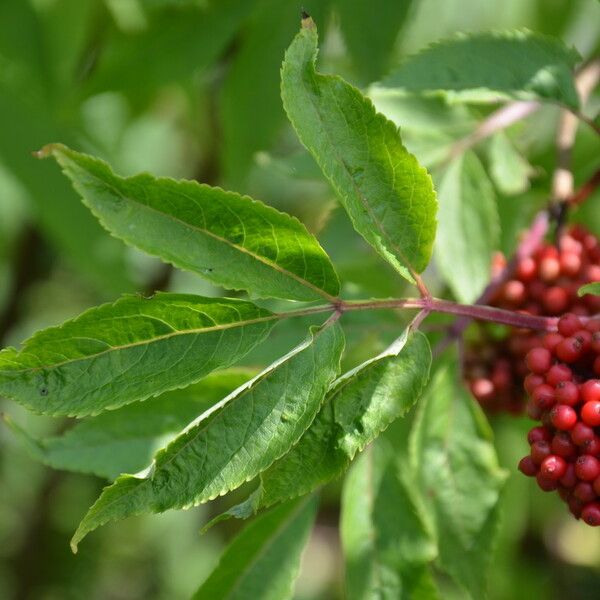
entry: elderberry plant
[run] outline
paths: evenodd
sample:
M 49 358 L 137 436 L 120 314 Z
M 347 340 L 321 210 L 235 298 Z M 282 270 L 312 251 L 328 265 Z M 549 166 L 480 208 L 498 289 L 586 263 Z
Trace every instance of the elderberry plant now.
M 581 58 L 557 40 L 526 31 L 456 35 L 407 59 L 377 86 L 380 100 L 395 94 L 509 103 L 471 136 L 431 162 L 436 182 L 403 144 L 398 126 L 376 110 L 371 100 L 342 78 L 317 71 L 318 35 L 314 21 L 307 15 L 286 53 L 281 70 L 281 97 L 289 122 L 333 189 L 356 232 L 415 290 L 412 298 L 346 298 L 332 260 L 301 221 L 250 197 L 209 185 L 143 174 L 123 178 L 102 160 L 54 142 L 36 154 L 55 159 L 87 207 L 109 233 L 129 245 L 227 290 L 229 298 L 177 293 L 125 296 L 30 337 L 21 347 L 0 351 L 0 393 L 37 414 L 82 418 L 61 436 L 39 440 L 7 416 L 5 420 L 36 458 L 55 468 L 93 473 L 111 480 L 82 520 L 72 539 L 73 552 L 98 527 L 136 515 L 191 508 L 238 490 L 245 496 L 206 524 L 206 529 L 225 519 L 254 517 L 225 550 L 218 566 L 198 590 L 194 598 L 290 598 L 300 559 L 317 515 L 320 489 L 343 477 L 340 529 L 349 598 L 438 598 L 439 572 L 444 572 L 473 598 L 482 598 L 499 523 L 499 498 L 507 474 L 498 465 L 489 424 L 468 388 L 485 409 L 522 411 L 543 423 L 529 432 L 531 452 L 518 467 L 546 490 L 558 490 L 575 515 L 591 525 L 600 525 L 600 331 L 599 319 L 600 244 L 595 236 L 581 227 L 565 228 L 566 207 L 584 202 L 599 182 L 597 174 L 576 193 L 561 193 L 558 185 L 510 260 L 498 259 L 490 271 L 500 227 L 484 167 L 471 147 L 547 102 L 598 133 L 598 124 L 585 116 L 573 72 Z M 390 347 L 343 373 L 340 366 L 345 347 L 344 323 L 347 313 L 377 310 L 414 311 Z M 297 346 L 260 371 L 234 366 L 270 337 L 280 321 L 305 318 L 313 322 Z M 436 242 L 435 262 L 457 302 L 433 296 L 423 276 Z M 435 361 L 422 323 L 434 312 L 454 318 L 437 347 Z M 170 438 L 147 465 L 147 451 L 166 435 Z M 476 338 L 462 336 L 472 319 L 482 323 Z M 495 152 L 506 152 L 507 139 L 497 137 Z M 459 340 L 463 354 L 447 346 Z M 551 226 L 554 240 L 544 239 Z

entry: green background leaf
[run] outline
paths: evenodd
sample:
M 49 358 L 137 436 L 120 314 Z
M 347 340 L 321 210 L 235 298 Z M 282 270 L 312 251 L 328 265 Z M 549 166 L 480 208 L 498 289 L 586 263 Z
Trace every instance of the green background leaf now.
M 436 241 L 435 252 L 436 261 L 453 293 L 461 302 L 468 303 L 475 301 L 490 280 L 492 255 L 499 245 L 499 220 L 494 192 L 491 184 L 479 160 L 473 152 L 469 151 L 454 160 L 441 177 L 438 189 L 440 208 L 438 234 Z
M 307 542 L 316 514 L 318 504 L 314 496 L 286 503 L 260 516 L 244 529 L 229 545 L 221 558 L 218 566 L 193 597 L 194 600 L 214 600 L 218 599 L 237 600 L 284 600 L 292 598 L 294 581 L 298 575 L 300 556 Z
M 387 260 L 404 276 L 411 280 L 411 272 L 421 273 L 428 264 L 435 234 L 437 204 L 431 180 L 427 172 L 404 147 L 394 124 L 376 112 L 372 104 L 356 89 L 337 77 L 321 75 L 314 70 L 318 41 L 316 29 L 311 20 L 304 20 L 303 26 L 286 53 L 282 71 L 282 97 L 285 109 L 300 140 L 308 149 L 333 187 L 349 215 L 356 230 Z
M 361 0 L 337 0 L 337 7 L 339 15 L 340 25 L 348 51 L 360 75 L 365 82 L 376 81 L 387 72 L 397 36 L 407 17 L 413 3 L 412 0 L 399 0 L 391 2 L 387 0 L 372 0 L 368 2 Z
M 225 81 L 220 98 L 220 119 L 223 131 L 223 143 L 221 157 L 225 180 L 235 186 L 244 180 L 257 152 L 268 149 L 285 122 L 285 114 L 282 108 L 279 91 L 279 74 L 283 53 L 297 29 L 297 21 L 302 7 L 298 3 L 276 0 L 258 0 L 257 5 L 246 28 L 242 32 L 240 48 L 233 60 Z M 325 22 L 330 0 L 312 0 L 306 9 L 321 23 Z
M 210 407 L 256 374 L 256 370 L 233 368 L 212 373 L 197 383 L 182 389 L 174 390 L 142 402 L 136 403 L 83 420 L 61 435 L 37 439 L 12 422 L 8 421 L 15 433 L 26 445 L 34 457 L 53 468 L 92 474 L 112 480 L 122 473 L 135 473 L 147 466 L 155 452 L 166 444 L 167 440 Z
M 579 100 L 574 84 L 572 72 L 575 66 L 581 59 L 577 51 L 567 47 L 558 39 L 525 30 L 503 32 L 458 34 L 454 37 L 431 45 L 408 59 L 381 83 L 385 87 L 420 93 L 442 92 L 466 101 L 485 101 L 509 98 L 555 102 L 574 109 L 579 108 Z
M 578 293 L 579 296 L 582 296 L 586 294 L 600 295 L 600 281 L 595 283 L 590 283 L 583 286 L 579 288 Z
M 411 489 L 402 478 L 399 465 L 394 458 L 394 450 L 385 439 L 380 438 L 360 456 L 345 479 L 342 497 L 342 511 L 340 524 L 343 549 L 346 563 L 346 599 L 351 600 L 370 600 L 376 598 L 384 600 L 432 600 L 439 597 L 427 565 L 436 555 L 435 540 L 416 504 Z
M 457 379 L 456 366 L 441 366 L 419 408 L 418 416 L 411 434 L 411 464 L 415 477 L 416 488 L 420 493 L 437 538 L 440 566 L 469 591 L 473 598 L 484 598 L 487 578 L 498 526 L 498 500 L 506 475 L 499 467 L 491 437 L 491 431 L 480 408 Z

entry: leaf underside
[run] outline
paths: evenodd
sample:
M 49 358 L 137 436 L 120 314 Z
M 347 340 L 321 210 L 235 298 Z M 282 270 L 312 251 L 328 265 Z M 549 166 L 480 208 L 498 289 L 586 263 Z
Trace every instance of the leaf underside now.
M 467 101 L 488 101 L 508 98 L 546 101 L 560 103 L 576 110 L 580 105 L 573 79 L 573 68 L 582 59 L 576 50 L 566 47 L 560 40 L 526 30 L 462 34 L 434 44 L 409 58 L 382 82 L 382 86 L 409 92 L 424 93 L 438 92 Z

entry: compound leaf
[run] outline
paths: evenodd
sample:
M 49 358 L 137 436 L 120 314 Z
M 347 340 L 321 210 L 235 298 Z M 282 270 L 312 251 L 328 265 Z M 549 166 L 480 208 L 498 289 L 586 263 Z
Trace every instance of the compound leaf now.
M 37 333 L 25 343 L 20 351 L 10 347 L 0 353 L 0 394 L 17 401 L 37 413 L 53 415 L 86 416 L 95 414 L 196 382 L 215 369 L 231 366 L 266 338 L 277 320 L 276 315 L 247 301 L 221 298 L 206 298 L 192 295 L 160 293 L 149 299 L 134 295 L 125 296 L 114 303 L 91 309 L 75 319 Z
M 282 98 L 286 112 L 300 140 L 310 152 L 333 187 L 358 232 L 407 279 L 413 280 L 415 274 L 423 271 L 429 262 L 435 235 L 437 202 L 430 175 L 403 146 L 396 126 L 376 111 L 371 102 L 356 89 L 338 77 L 321 75 L 314 70 L 318 44 L 317 30 L 311 18 L 303 19 L 303 26 L 286 53 L 282 69 Z
M 441 93 L 467 101 L 487 101 L 511 98 L 555 102 L 577 110 L 579 101 L 573 78 L 573 68 L 581 59 L 577 51 L 564 45 L 560 40 L 526 30 L 515 30 L 502 32 L 483 32 L 461 34 L 430 46 L 408 59 L 381 83 L 384 87 L 419 93 Z
M 74 151 L 60 144 L 46 146 L 40 153 L 41 157 L 51 155 L 57 160 L 89 208 L 112 234 L 130 244 L 177 266 L 197 273 L 212 282 L 229 289 L 244 289 L 259 297 L 274 297 L 294 300 L 309 301 L 338 295 L 339 283 L 331 262 L 317 241 L 298 220 L 250 198 L 192 181 L 158 178 L 145 174 L 124 178 L 114 174 L 104 161 Z
M 318 503 L 314 497 L 308 497 L 286 503 L 260 516 L 250 524 L 232 541 L 223 554 L 217 567 L 193 597 L 193 600 L 213 600 L 217 598 L 224 600 L 284 600 L 292 598 L 294 582 L 298 574 L 301 554 L 307 542 L 316 514 Z
M 339 363 L 344 343 L 341 328 L 336 324 L 312 331 L 307 340 L 250 382 L 243 386 L 188 426 L 174 441 L 158 453 L 146 473 L 139 476 L 123 475 L 107 488 L 85 516 L 72 540 L 73 550 L 86 534 L 105 523 L 145 512 L 162 512 L 174 508 L 185 508 L 209 501 L 234 489 L 257 475 L 291 449 L 314 419 L 327 390 L 339 372 Z

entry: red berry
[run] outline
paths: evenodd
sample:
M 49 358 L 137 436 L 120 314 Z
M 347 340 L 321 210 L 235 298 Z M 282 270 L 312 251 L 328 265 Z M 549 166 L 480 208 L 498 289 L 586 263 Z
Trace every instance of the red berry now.
M 528 477 L 532 477 L 536 475 L 538 471 L 538 466 L 535 464 L 530 456 L 525 456 L 520 460 L 518 467 L 521 472 Z
M 519 304 L 523 302 L 526 298 L 527 294 L 525 286 L 521 281 L 515 280 L 509 280 L 504 286 L 502 292 L 504 297 L 506 301 L 512 304 Z
M 563 312 L 569 306 L 569 296 L 566 290 L 559 286 L 553 286 L 547 290 L 543 298 L 543 302 L 545 307 L 550 314 L 558 314 Z
M 546 382 L 550 385 L 555 386 L 562 382 L 570 381 L 572 378 L 572 371 L 567 365 L 561 364 L 558 364 L 551 366 L 546 375 Z
M 537 374 L 543 374 L 547 372 L 552 365 L 552 355 L 548 349 L 540 347 L 530 350 L 525 359 L 526 364 L 529 370 Z
M 582 510 L 585 504 L 578 499 L 573 497 L 568 500 L 569 510 L 577 520 L 581 517 Z
M 542 461 L 540 468 L 540 476 L 548 479 L 557 480 L 564 476 L 566 474 L 567 466 L 567 462 L 560 456 L 554 455 L 550 455 Z
M 578 478 L 584 481 L 594 481 L 600 474 L 600 461 L 593 456 L 587 454 L 579 456 L 575 462 L 575 471 Z
M 584 402 L 600 402 L 600 379 L 590 379 L 584 383 L 581 387 L 581 395 Z
M 545 381 L 543 376 L 531 373 L 525 377 L 524 383 L 524 387 L 528 394 L 531 395 L 535 389 Z
M 568 463 L 566 471 L 564 476 L 560 480 L 561 485 L 567 488 L 573 488 L 576 484 L 578 480 L 575 472 L 575 468 L 573 463 Z
M 594 439 L 594 430 L 580 421 L 575 424 L 575 425 L 571 431 L 570 434 L 573 441 L 576 445 L 580 446 Z
M 538 485 L 543 491 L 548 492 L 553 491 L 557 489 L 558 485 L 557 481 L 553 479 L 550 479 L 541 475 L 541 472 L 537 472 L 536 478 Z
M 545 348 L 552 352 L 553 352 L 558 344 L 565 338 L 559 333 L 554 332 L 550 332 L 544 336 L 542 343 Z
M 544 459 L 550 455 L 551 451 L 550 444 L 546 441 L 541 440 L 534 442 L 531 446 L 530 455 L 533 461 L 537 465 L 541 465 Z
M 571 430 L 577 422 L 577 414 L 574 409 L 567 405 L 561 404 L 553 407 L 550 414 L 551 422 L 557 429 L 564 430 Z
M 600 525 L 600 502 L 590 502 L 584 506 L 581 512 L 581 517 L 588 525 L 592 526 L 596 526 Z
M 484 378 L 477 378 L 471 382 L 470 387 L 471 391 L 475 397 L 480 401 L 484 401 L 490 399 L 494 394 L 495 390 L 494 385 L 490 379 Z
M 526 414 L 533 420 L 538 420 L 542 417 L 543 410 L 536 405 L 531 399 L 526 405 Z
M 563 431 L 560 431 L 556 433 L 551 442 L 551 449 L 554 454 L 566 458 L 570 458 L 576 456 L 577 452 L 577 446 L 573 442 L 569 434 Z
M 561 274 L 572 277 L 577 275 L 581 268 L 582 263 L 580 255 L 573 251 L 568 252 L 562 252 L 560 259 L 560 264 Z
M 569 337 L 566 338 L 556 346 L 555 351 L 558 358 L 562 361 L 568 363 L 572 363 L 580 358 L 582 351 L 581 343 L 575 338 Z
M 582 329 L 574 334 L 573 337 L 579 341 L 581 345 L 582 352 L 586 352 L 590 349 L 592 341 L 592 335 L 588 330 Z
M 573 491 L 573 495 L 580 500 L 584 502 L 589 502 L 596 499 L 596 494 L 591 483 L 585 482 L 578 482 Z
M 561 268 L 559 260 L 555 257 L 546 257 L 541 260 L 539 266 L 539 274 L 540 278 L 546 281 L 553 281 L 559 276 Z
M 569 337 L 574 335 L 578 331 L 581 329 L 582 325 L 581 321 L 576 315 L 571 313 L 567 313 L 559 319 L 557 324 L 558 332 L 565 337 Z
M 556 386 L 555 393 L 555 397 L 557 402 L 571 406 L 575 406 L 579 400 L 579 389 L 577 385 L 571 381 L 563 381 Z
M 541 384 L 534 390 L 532 395 L 532 399 L 536 405 L 542 409 L 548 409 L 552 407 L 556 402 L 555 393 L 554 389 L 550 386 L 546 384 Z
M 520 260 L 518 264 L 516 269 L 516 273 L 519 278 L 520 279 L 525 282 L 531 281 L 535 277 L 537 269 L 537 264 L 535 260 L 531 257 L 527 257 Z
M 597 354 L 600 354 L 600 331 L 594 331 L 592 335 L 591 349 Z
M 549 429 L 542 427 L 537 426 L 531 429 L 528 433 L 528 441 L 530 445 L 538 441 L 543 441 L 550 442 L 553 436 Z
M 600 355 L 596 357 L 596 358 L 593 365 L 593 369 L 595 373 L 595 374 L 600 375 Z
M 581 410 L 581 418 L 583 422 L 591 427 L 595 427 L 600 425 L 600 401 L 591 401 L 584 404 Z
M 581 448 L 583 453 L 593 455 L 591 456 L 596 456 L 600 455 L 600 436 L 594 435 L 593 439 L 582 443 Z
M 593 483 L 593 488 L 595 492 L 599 497 L 600 495 L 600 477 L 599 477 L 595 479 Z

